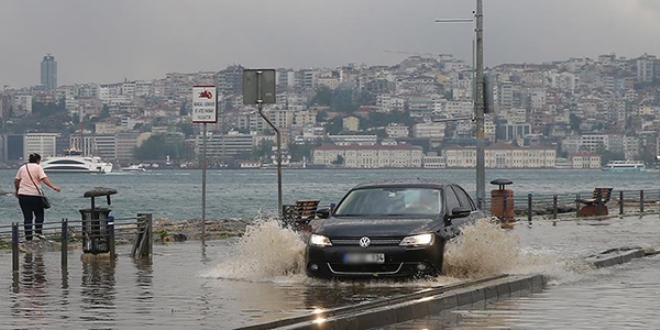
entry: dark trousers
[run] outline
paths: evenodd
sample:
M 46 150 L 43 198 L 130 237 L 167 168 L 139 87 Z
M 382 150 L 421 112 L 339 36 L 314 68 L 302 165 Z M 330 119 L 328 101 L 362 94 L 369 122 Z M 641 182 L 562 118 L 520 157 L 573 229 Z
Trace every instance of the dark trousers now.
M 33 232 L 32 234 L 33 222 L 33 218 L 34 220 L 35 234 L 42 234 L 42 228 L 44 220 L 44 210 L 41 196 L 37 196 L 19 195 L 18 197 L 20 206 L 24 217 L 25 240 L 32 240 Z

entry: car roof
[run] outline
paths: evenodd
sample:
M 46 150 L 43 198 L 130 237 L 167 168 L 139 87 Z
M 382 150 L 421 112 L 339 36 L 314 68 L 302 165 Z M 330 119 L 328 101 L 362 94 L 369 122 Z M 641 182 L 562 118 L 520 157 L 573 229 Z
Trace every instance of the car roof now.
M 357 185 L 352 189 L 360 189 L 378 187 L 424 187 L 443 188 L 450 185 L 455 185 L 455 183 L 447 181 L 435 179 L 424 179 L 416 178 L 412 179 L 408 178 L 402 179 L 393 179 L 374 181 L 362 183 Z

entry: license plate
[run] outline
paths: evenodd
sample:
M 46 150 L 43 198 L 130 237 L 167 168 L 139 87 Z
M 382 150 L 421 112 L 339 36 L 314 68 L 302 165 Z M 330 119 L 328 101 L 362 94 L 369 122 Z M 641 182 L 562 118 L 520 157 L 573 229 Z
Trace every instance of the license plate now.
M 361 263 L 372 263 L 381 264 L 385 262 L 385 254 L 372 254 L 352 253 L 348 253 L 344 255 L 344 263 L 360 264 Z

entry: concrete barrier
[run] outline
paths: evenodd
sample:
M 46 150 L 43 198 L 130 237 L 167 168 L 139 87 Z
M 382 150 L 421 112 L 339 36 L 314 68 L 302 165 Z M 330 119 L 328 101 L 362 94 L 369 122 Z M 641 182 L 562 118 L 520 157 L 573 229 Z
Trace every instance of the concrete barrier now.
M 240 328 L 244 330 L 279 329 L 367 329 L 376 328 L 421 318 L 448 310 L 476 306 L 483 306 L 489 302 L 512 297 L 528 296 L 543 290 L 549 279 L 541 274 L 536 275 L 503 275 L 471 281 L 449 286 L 425 289 L 415 293 L 332 309 L 309 315 L 279 320 Z M 624 248 L 610 250 L 598 255 L 588 257 L 585 261 L 597 268 L 612 266 L 629 262 L 633 259 L 656 253 L 647 253 L 640 248 Z

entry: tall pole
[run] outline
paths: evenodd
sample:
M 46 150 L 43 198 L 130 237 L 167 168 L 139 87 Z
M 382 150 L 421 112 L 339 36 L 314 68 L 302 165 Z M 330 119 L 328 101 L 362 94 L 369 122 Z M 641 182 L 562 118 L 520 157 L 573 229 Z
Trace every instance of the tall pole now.
M 203 154 L 202 177 L 202 215 L 201 219 L 202 225 L 202 235 L 201 239 L 202 241 L 202 245 L 204 245 L 205 239 L 205 233 L 206 211 L 206 180 L 207 158 L 207 123 L 203 123 Z
M 282 219 L 283 214 L 282 205 L 282 168 L 281 145 L 281 134 L 279 129 L 272 122 L 263 112 L 263 105 L 262 92 L 261 77 L 262 71 L 257 71 L 257 89 L 258 101 L 257 99 L 258 109 L 259 113 L 262 117 L 276 133 L 277 153 L 276 157 L 277 161 L 277 180 L 278 188 L 277 186 L 278 200 L 278 218 Z
M 485 172 L 484 119 L 484 104 L 483 91 L 484 74 L 483 51 L 483 0 L 476 0 L 476 72 L 475 115 L 476 119 L 477 157 L 476 161 L 477 173 L 477 180 L 476 184 L 477 192 L 477 202 L 479 209 L 483 209 L 485 197 Z

